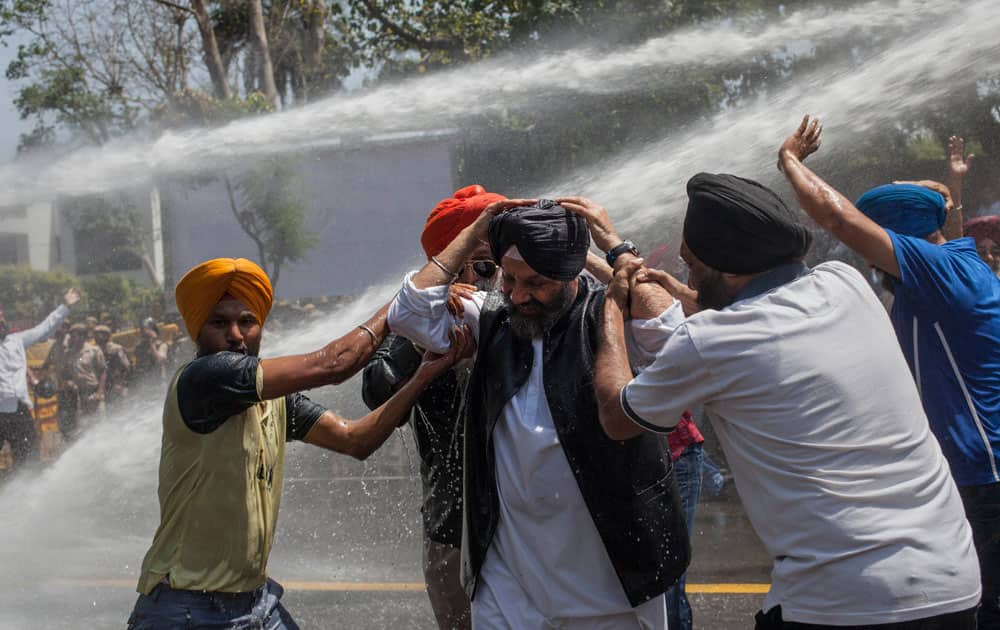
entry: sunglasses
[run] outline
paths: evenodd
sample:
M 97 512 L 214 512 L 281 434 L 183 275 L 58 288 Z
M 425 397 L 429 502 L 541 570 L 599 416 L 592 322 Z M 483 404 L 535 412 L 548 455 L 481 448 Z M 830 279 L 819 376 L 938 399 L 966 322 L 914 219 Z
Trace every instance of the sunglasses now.
M 474 272 L 479 276 L 485 279 L 491 278 L 497 273 L 498 266 L 493 260 L 477 260 L 466 264 L 471 265 Z

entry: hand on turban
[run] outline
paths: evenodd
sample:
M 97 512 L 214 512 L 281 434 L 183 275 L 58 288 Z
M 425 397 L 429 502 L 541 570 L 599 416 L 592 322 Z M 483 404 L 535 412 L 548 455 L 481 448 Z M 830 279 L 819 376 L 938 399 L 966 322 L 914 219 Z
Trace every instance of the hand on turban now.
M 941 228 L 946 219 L 946 202 L 941 194 L 923 186 L 912 184 L 888 184 L 871 189 L 862 195 L 855 204 L 858 209 L 880 226 L 901 235 L 924 238 Z
M 470 185 L 455 192 L 453 197 L 440 201 L 429 215 L 421 236 L 421 243 L 428 259 L 441 253 L 462 230 L 473 223 L 487 206 L 497 201 L 507 199 L 503 195 L 487 192 L 481 185 Z
M 493 218 L 489 225 L 489 242 L 492 256 L 498 263 L 512 246 L 516 246 L 523 260 L 536 272 L 553 280 L 568 281 L 575 279 L 583 270 L 590 244 L 590 237 L 586 220 L 550 200 L 540 200 L 535 206 L 514 208 Z
M 265 272 L 255 263 L 246 259 L 218 258 L 201 263 L 187 272 L 177 285 L 175 292 L 176 302 L 191 339 L 197 341 L 201 329 L 215 305 L 227 294 L 237 299 L 253 312 L 262 326 L 272 306 L 273 288 Z
M 964 235 L 974 238 L 977 243 L 983 239 L 990 239 L 996 244 L 1000 245 L 1000 215 L 993 215 L 974 218 L 965 223 L 963 227 Z
M 806 254 L 812 242 L 812 236 L 777 194 L 757 182 L 727 174 L 698 173 L 687 182 L 689 201 L 683 229 L 684 241 L 693 254 L 708 266 L 722 272 L 738 274 L 758 273 L 801 258 Z

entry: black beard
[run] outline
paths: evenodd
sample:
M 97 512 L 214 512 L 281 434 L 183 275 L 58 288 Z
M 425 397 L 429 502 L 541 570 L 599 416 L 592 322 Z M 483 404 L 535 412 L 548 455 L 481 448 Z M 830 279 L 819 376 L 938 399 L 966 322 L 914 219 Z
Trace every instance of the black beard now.
M 517 308 L 510 300 L 508 295 L 500 292 L 500 297 L 508 311 L 511 330 L 518 337 L 528 339 L 544 336 L 562 317 L 569 309 L 572 304 L 573 292 L 571 283 L 565 283 L 560 291 L 550 304 L 544 304 L 534 301 L 530 305 L 537 307 L 539 314 L 533 317 L 524 316 L 519 313 Z
M 697 298 L 697 303 L 702 307 L 706 309 L 720 310 L 732 304 L 733 300 L 727 293 L 722 278 L 721 272 L 714 270 L 710 270 L 697 288 L 698 293 Z

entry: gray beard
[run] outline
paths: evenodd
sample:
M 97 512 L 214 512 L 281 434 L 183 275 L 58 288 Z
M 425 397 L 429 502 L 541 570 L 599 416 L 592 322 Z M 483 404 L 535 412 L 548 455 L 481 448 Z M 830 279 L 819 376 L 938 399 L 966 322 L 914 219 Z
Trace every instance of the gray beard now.
M 515 336 L 525 339 L 532 339 L 544 336 L 562 317 L 569 309 L 571 305 L 572 291 L 571 284 L 567 283 L 551 304 L 544 307 L 540 315 L 533 317 L 527 317 L 521 316 L 507 295 L 500 293 L 499 297 L 508 311 L 511 330 Z

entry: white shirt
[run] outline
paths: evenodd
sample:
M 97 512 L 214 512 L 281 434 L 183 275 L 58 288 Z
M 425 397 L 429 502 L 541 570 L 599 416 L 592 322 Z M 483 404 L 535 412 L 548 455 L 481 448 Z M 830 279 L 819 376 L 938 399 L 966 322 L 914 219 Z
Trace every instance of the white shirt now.
M 682 410 L 703 403 L 726 454 L 747 513 L 774 562 L 771 587 L 763 610 L 780 604 L 786 621 L 832 625 L 863 625 L 906 621 L 973 608 L 981 597 L 978 564 L 963 506 L 938 444 L 929 431 L 929 425 L 887 314 L 860 274 L 846 264 L 831 261 L 786 284 L 719 310 L 704 311 L 689 318 L 671 335 L 654 363 L 622 390 L 623 407 L 645 428 L 673 427 Z
M 17 411 L 19 400 L 31 408 L 32 404 L 27 388 L 26 357 L 26 348 L 49 337 L 64 320 L 70 309 L 64 305 L 60 305 L 39 324 L 28 330 L 9 334 L 0 344 L 0 413 L 12 413 Z
M 543 341 L 535 338 L 532 343 L 534 358 L 528 381 L 505 406 L 493 433 L 500 512 L 498 526 L 479 578 L 500 601 L 500 606 L 529 606 L 552 623 L 567 619 L 635 614 L 636 622 L 663 629 L 662 605 L 631 607 L 601 540 L 561 446 L 543 387 Z M 389 328 L 421 346 L 440 352 L 448 347 L 447 331 L 456 323 L 446 308 L 448 286 L 417 290 L 411 282 L 409 274 L 388 313 Z M 478 340 L 479 314 L 487 294 L 479 293 L 465 303 L 464 319 Z

